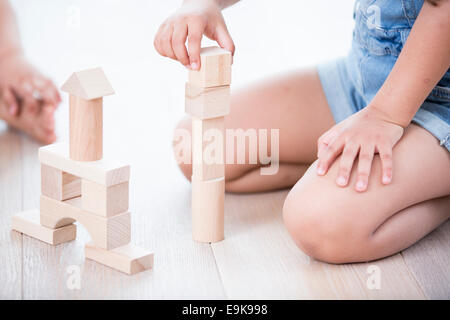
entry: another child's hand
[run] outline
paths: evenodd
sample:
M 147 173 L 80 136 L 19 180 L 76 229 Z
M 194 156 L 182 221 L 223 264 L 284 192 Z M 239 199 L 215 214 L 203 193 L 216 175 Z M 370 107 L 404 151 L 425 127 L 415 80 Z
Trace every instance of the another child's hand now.
M 228 31 L 220 9 L 215 1 L 211 0 L 185 0 L 180 8 L 161 25 L 154 39 L 154 45 L 156 49 L 161 55 L 178 61 L 190 69 L 197 70 L 200 68 L 200 55 L 201 41 L 203 34 L 209 38 L 216 41 L 223 48 L 233 53 L 235 48 L 233 41 Z M 187 39 L 188 41 L 188 50 L 185 45 Z
M 338 174 L 336 182 L 339 186 L 343 187 L 347 186 L 352 168 L 356 157 L 359 156 L 356 185 L 355 186 L 356 191 L 362 192 L 367 189 L 372 162 L 375 153 L 379 153 L 381 159 L 382 169 L 382 176 L 381 180 L 383 184 L 389 184 L 392 179 L 392 149 L 402 136 L 404 131 L 402 127 L 389 121 L 385 115 L 374 107 L 368 106 L 345 120 L 336 125 L 322 135 L 318 140 L 318 158 L 317 173 L 320 175 L 325 175 L 331 165 L 340 154 L 342 154 L 340 161 Z
M 22 55 L 18 54 L 5 57 L 0 62 L 0 94 L 8 108 L 8 112 L 13 116 L 18 116 L 20 113 L 25 112 L 35 115 L 40 113 L 43 106 L 51 106 L 54 110 L 62 100 L 57 89 L 53 83 L 39 72 L 24 59 Z

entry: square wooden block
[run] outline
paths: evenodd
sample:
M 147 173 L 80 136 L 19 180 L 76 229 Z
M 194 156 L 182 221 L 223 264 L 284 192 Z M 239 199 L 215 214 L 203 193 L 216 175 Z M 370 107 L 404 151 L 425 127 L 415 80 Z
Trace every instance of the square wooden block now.
M 192 119 L 192 161 L 193 175 L 200 180 L 209 180 L 224 177 L 225 173 L 224 157 L 225 149 L 225 132 L 224 117 L 216 118 L 203 120 L 195 118 Z
M 207 119 L 226 116 L 230 111 L 230 86 L 224 86 L 208 88 L 202 88 L 186 83 L 185 90 L 185 112 L 195 117 L 201 119 Z
M 44 195 L 59 201 L 66 200 L 72 198 L 77 197 L 81 195 L 81 179 L 75 176 L 56 168 L 43 164 L 41 164 L 41 193 Z
M 82 179 L 82 208 L 85 210 L 104 217 L 110 217 L 127 211 L 129 207 L 129 181 L 108 187 L 88 180 Z
M 232 57 L 230 52 L 217 46 L 202 48 L 200 53 L 201 63 L 201 67 L 199 71 L 190 70 L 188 80 L 190 84 L 200 87 L 212 87 L 230 85 L 231 81 L 231 69 Z

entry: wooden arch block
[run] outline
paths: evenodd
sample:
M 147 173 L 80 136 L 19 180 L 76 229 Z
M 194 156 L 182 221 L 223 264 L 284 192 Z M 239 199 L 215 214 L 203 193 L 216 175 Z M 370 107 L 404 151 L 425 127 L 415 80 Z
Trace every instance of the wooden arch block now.
M 99 216 L 81 209 L 81 198 L 76 198 L 61 202 L 41 195 L 40 204 L 40 220 L 42 225 L 51 228 L 59 228 L 77 221 L 83 225 L 88 231 L 92 239 L 96 246 L 108 250 L 113 249 L 129 243 L 131 239 L 131 214 L 127 212 L 108 218 Z

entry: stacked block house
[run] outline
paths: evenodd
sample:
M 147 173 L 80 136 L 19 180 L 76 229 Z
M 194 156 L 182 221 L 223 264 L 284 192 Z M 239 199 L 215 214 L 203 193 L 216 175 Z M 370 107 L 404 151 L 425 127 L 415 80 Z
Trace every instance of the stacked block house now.
M 225 133 L 224 117 L 230 112 L 230 92 L 232 56 L 230 52 L 218 47 L 207 47 L 201 49 L 201 67 L 199 71 L 190 70 L 185 89 L 185 111 L 192 116 L 192 166 L 193 170 L 192 177 L 192 229 L 193 239 L 200 242 L 217 242 L 224 239 L 224 219 L 225 169 L 224 159 Z M 206 159 L 205 148 L 212 139 L 221 139 L 221 143 L 216 144 L 222 146 L 221 150 L 217 150 L 213 161 Z
M 153 264 L 153 253 L 131 244 L 131 215 L 129 211 L 129 190 L 130 166 L 118 161 L 103 158 L 103 97 L 115 93 L 101 68 L 97 68 L 74 73 L 61 88 L 69 94 L 70 116 L 70 140 L 69 145 L 62 143 L 49 145 L 39 149 L 39 158 L 41 165 L 41 185 L 40 210 L 30 210 L 13 216 L 12 229 L 53 245 L 70 241 L 76 239 L 76 221 L 82 224 L 90 234 L 91 242 L 85 245 L 85 257 L 128 274 L 133 274 L 151 268 Z

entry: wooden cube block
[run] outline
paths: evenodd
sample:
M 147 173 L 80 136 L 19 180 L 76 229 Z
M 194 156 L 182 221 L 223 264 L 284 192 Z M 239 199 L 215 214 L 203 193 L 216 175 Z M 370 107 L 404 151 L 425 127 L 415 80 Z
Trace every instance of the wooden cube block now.
M 185 90 L 185 112 L 195 117 L 201 119 L 207 119 L 226 116 L 225 115 L 229 114 L 230 108 L 230 86 L 225 86 L 206 88 L 199 87 L 186 83 Z
M 39 148 L 39 159 L 41 163 L 58 169 L 83 179 L 89 180 L 104 185 L 109 186 L 129 181 L 130 175 L 130 166 L 120 161 L 106 159 L 102 159 L 97 161 L 87 162 L 73 161 L 69 156 L 69 148 L 67 144 L 59 143 Z
M 200 87 L 212 87 L 228 85 L 231 83 L 231 69 L 232 57 L 230 52 L 217 46 L 202 48 L 200 53 L 201 63 L 200 71 L 190 70 L 188 80 L 190 84 Z
M 42 195 L 40 201 L 40 218 L 41 224 L 49 228 L 58 228 L 77 221 L 83 225 L 88 231 L 94 244 L 101 248 L 109 250 L 128 244 L 131 238 L 131 216 L 129 212 L 122 213 L 108 218 L 96 215 L 86 211 L 81 208 L 81 198 L 75 198 L 65 201 L 58 201 Z
M 82 208 L 85 210 L 95 214 L 107 217 L 122 213 L 127 211 L 129 206 L 129 182 L 126 182 L 108 187 L 98 183 L 83 179 L 82 182 Z
M 195 118 L 192 119 L 192 159 L 193 175 L 200 180 L 209 180 L 224 177 L 225 172 L 224 159 L 225 130 L 224 123 L 224 117 L 202 120 Z
M 52 245 L 57 245 L 66 242 L 74 240 L 76 237 L 76 225 L 72 224 L 67 225 L 60 228 L 52 229 L 54 228 L 48 228 L 40 224 L 40 215 L 39 210 L 35 209 L 36 210 L 31 210 L 22 212 L 17 214 L 12 217 L 12 229 L 19 232 L 27 235 Z
M 41 163 L 41 193 L 46 196 L 47 196 L 56 200 L 66 200 L 72 198 L 77 197 L 81 195 L 81 179 L 75 176 L 56 168 L 51 167 Z
M 134 274 L 149 269 L 153 267 L 154 256 L 152 252 L 130 244 L 116 248 L 111 250 L 107 250 L 97 247 L 92 242 L 85 245 L 85 255 L 86 259 L 90 259 L 115 269 L 128 274 Z
M 200 242 L 217 242 L 224 239 L 224 208 L 225 186 L 225 182 L 224 178 L 204 181 L 198 179 L 194 176 L 192 176 L 192 231 L 193 239 Z

